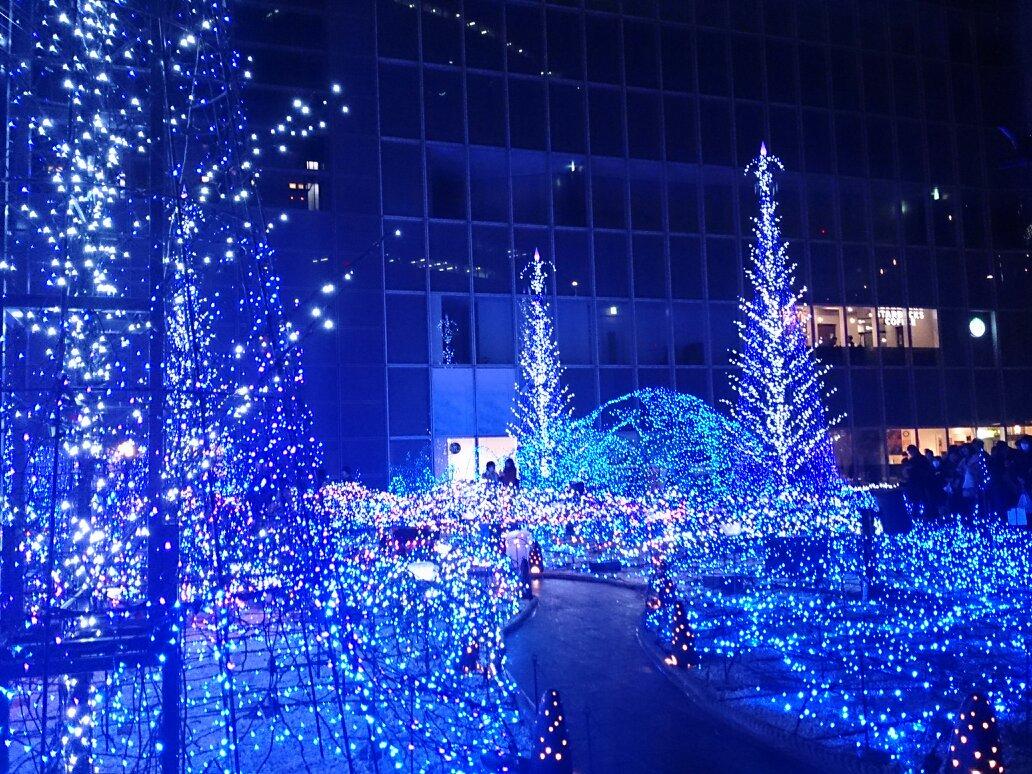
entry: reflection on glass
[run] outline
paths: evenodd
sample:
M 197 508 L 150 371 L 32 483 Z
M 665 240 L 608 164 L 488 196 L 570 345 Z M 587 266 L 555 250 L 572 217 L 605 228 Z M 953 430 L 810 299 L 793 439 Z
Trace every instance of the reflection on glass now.
M 850 347 L 872 348 L 877 346 L 875 323 L 875 310 L 870 307 L 846 307 L 846 314 L 847 327 L 846 344 Z
M 847 342 L 843 317 L 843 311 L 842 307 L 822 306 L 814 306 L 813 329 L 816 339 L 816 347 L 829 347 L 842 346 Z
M 912 315 L 919 314 L 923 315 L 923 310 L 909 310 L 899 307 L 878 307 L 877 312 L 877 320 L 878 346 L 889 348 L 904 348 L 907 344 L 906 338 L 908 313 Z
M 911 347 L 916 348 L 938 349 L 939 343 L 938 312 L 933 309 L 911 309 L 910 312 L 918 312 L 922 314 L 909 317 L 911 341 Z

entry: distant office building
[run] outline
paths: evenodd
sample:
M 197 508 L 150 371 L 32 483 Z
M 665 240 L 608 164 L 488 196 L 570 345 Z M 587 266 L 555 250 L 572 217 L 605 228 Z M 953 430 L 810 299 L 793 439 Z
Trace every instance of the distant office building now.
M 257 132 L 275 128 L 291 98 L 341 84 L 348 106 L 317 139 L 293 139 L 267 162 L 265 205 L 291 214 L 276 237 L 287 296 L 307 296 L 332 274 L 354 273 L 335 303 L 335 330 L 308 338 L 306 354 L 308 393 L 333 476 L 346 466 L 370 484 L 385 485 L 392 470 L 429 462 L 471 477 L 474 444 L 504 456 L 515 371 L 521 270 L 535 249 L 554 262 L 558 336 L 579 412 L 640 387 L 663 385 L 716 401 L 729 397 L 728 363 L 756 199 L 743 170 L 764 140 L 788 167 L 780 185 L 783 225 L 809 293 L 804 315 L 821 356 L 834 366 L 832 411 L 847 414 L 839 447 L 841 467 L 857 478 L 880 478 L 910 442 L 938 451 L 971 437 L 1008 438 L 1032 429 L 1032 294 L 1028 3 L 895 0 L 569 0 L 558 2 L 505 0 L 301 0 L 239 3 L 243 49 L 253 57 L 252 124 Z

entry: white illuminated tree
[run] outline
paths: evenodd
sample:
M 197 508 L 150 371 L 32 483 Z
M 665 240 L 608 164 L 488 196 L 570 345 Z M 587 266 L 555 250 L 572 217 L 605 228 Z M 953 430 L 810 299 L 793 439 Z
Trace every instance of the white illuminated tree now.
M 795 267 L 787 253 L 787 243 L 782 240 L 777 210 L 775 172 L 783 170 L 781 162 L 763 147 L 747 171 L 755 176 L 760 213 L 754 220 L 755 243 L 746 273 L 753 288 L 752 298 L 740 300 L 740 343 L 733 362 L 741 372 L 732 377 L 737 399 L 731 405 L 732 415 L 741 429 L 739 454 L 753 474 L 749 482 L 763 486 L 763 491 L 779 495 L 796 494 L 812 495 L 826 492 L 839 480 L 825 404 L 828 395 L 823 382 L 829 368 L 819 364 L 806 340 L 805 325 L 798 312 L 802 290 L 796 290 Z
M 519 356 L 515 403 L 513 408 L 514 420 L 509 426 L 509 434 L 517 440 L 517 458 L 522 479 L 531 486 L 541 485 L 549 480 L 557 470 L 557 458 L 561 452 L 562 441 L 569 428 L 571 417 L 571 396 L 562 382 L 564 372 L 554 331 L 551 305 L 547 296 L 547 270 L 539 252 L 535 250 L 533 260 L 529 266 L 528 294 L 522 301 L 521 344 Z

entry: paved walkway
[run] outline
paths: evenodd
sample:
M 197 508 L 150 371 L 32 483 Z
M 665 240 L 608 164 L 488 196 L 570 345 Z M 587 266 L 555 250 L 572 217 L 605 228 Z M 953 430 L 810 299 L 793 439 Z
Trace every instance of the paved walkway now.
M 752 740 L 708 717 L 704 709 L 694 704 L 664 676 L 656 671 L 636 639 L 635 632 L 643 603 L 639 593 L 606 585 L 552 579 L 541 582 L 538 612 L 509 638 L 509 668 L 527 695 L 534 695 L 533 656 L 538 656 L 538 694 L 551 687 L 560 691 L 569 721 L 572 753 L 576 771 L 588 774 L 687 774 L 717 772 L 724 774 L 806 774 L 806 768 L 756 744 Z

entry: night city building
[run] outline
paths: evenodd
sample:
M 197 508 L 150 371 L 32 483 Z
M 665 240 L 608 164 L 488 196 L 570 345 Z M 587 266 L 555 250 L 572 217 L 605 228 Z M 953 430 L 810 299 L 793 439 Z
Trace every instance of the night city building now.
M 300 0 L 238 4 L 239 34 L 254 74 L 248 104 L 255 132 L 273 130 L 292 101 L 340 84 L 347 106 L 318 137 L 291 142 L 265 160 L 264 205 L 290 216 L 275 232 L 286 296 L 303 298 L 348 273 L 332 312 L 335 328 L 306 338 L 306 387 L 332 478 L 347 467 L 369 485 L 385 486 L 392 471 L 427 464 L 473 478 L 475 444 L 498 456 L 508 451 L 523 270 L 535 249 L 553 263 L 558 340 L 577 414 L 640 387 L 662 385 L 717 403 L 731 396 L 728 368 L 756 204 L 753 184 L 742 172 L 763 142 L 786 163 L 779 191 L 784 228 L 811 303 L 801 310 L 822 359 L 833 366 L 831 414 L 845 414 L 838 444 L 839 464 L 851 478 L 884 478 L 910 442 L 942 453 L 951 443 L 1032 433 L 1032 298 L 1030 147 L 1030 10 L 1028 2 L 876 2 L 865 0 L 572 0 L 550 3 L 491 0 Z

